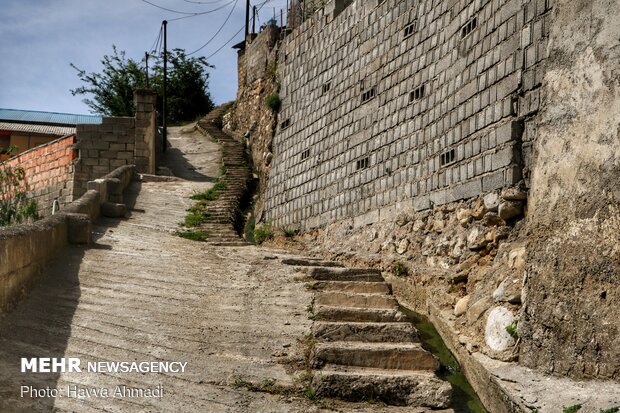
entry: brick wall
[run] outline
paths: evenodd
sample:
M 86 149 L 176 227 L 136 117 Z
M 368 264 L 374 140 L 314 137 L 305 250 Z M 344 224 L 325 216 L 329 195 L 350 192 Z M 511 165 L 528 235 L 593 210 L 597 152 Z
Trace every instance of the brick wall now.
M 393 218 L 400 208 L 426 209 L 517 183 L 529 174 L 529 151 L 534 129 L 532 120 L 537 111 L 550 4 L 545 0 L 410 1 L 403 0 L 357 1 L 340 11 L 337 2 L 331 2 L 289 35 L 280 46 L 278 69 L 283 104 L 273 145 L 274 159 L 266 189 L 266 219 L 277 225 L 301 224 L 307 229 L 345 218 L 367 216 L 369 221 Z
M 26 151 L 4 163 L 0 167 L 20 167 L 24 169 L 27 188 L 30 197 L 37 201 L 40 215 L 45 216 L 50 214 L 53 201 L 57 198 L 62 205 L 72 201 L 73 193 L 73 174 L 77 157 L 76 137 L 72 135 L 54 140 L 48 143 Z
M 103 177 L 119 167 L 129 165 L 136 165 L 136 171 L 144 173 L 154 173 L 156 162 L 156 114 L 155 110 L 156 96 L 152 91 L 139 90 L 135 92 L 136 117 L 104 117 L 101 124 L 89 124 L 77 125 L 75 135 L 59 139 L 27 151 L 8 161 L 7 165 L 25 168 L 29 195 L 38 202 L 40 215 L 45 216 L 50 214 L 53 201 L 58 200 L 61 207 L 82 196 L 87 190 L 87 182 Z

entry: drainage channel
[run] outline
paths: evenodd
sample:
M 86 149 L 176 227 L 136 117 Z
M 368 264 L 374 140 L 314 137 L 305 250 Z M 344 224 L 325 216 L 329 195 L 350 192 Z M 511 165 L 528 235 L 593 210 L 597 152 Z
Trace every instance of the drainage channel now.
M 441 378 L 449 382 L 453 388 L 453 399 L 451 408 L 458 413 L 488 413 L 461 370 L 457 360 L 446 346 L 441 337 L 431 322 L 424 316 L 401 306 L 400 309 L 417 329 L 423 347 L 439 358 L 441 367 L 437 374 Z

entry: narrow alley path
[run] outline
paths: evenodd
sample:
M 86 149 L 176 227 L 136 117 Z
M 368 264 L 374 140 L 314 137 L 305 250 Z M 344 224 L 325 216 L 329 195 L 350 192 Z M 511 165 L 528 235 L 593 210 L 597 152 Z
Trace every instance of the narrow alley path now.
M 292 367 L 302 361 L 311 327 L 307 314 L 312 295 L 305 285 L 307 278 L 276 258 L 277 252 L 252 246 L 238 247 L 220 247 L 184 239 L 174 235 L 192 202 L 189 197 L 210 187 L 217 176 L 221 154 L 219 146 L 191 128 L 171 128 L 166 162 L 170 170 L 180 178 L 156 177 L 132 183 L 126 200 L 131 211 L 127 219 L 102 219 L 95 228 L 95 243 L 88 247 L 72 246 L 49 269 L 37 288 L 0 322 L 0 412 L 204 412 L 208 413 L 309 412 L 419 412 L 424 410 L 327 401 L 315 402 L 296 393 L 279 390 L 300 383 Z M 90 372 L 85 369 L 89 362 L 161 362 L 187 363 L 185 372 Z M 82 372 L 20 373 L 21 357 L 80 357 Z M 114 394 L 118 388 L 163 390 L 163 394 L 146 397 L 126 393 Z M 267 385 L 271 392 L 251 391 L 252 385 Z M 109 389 L 107 397 L 100 389 Z
M 133 183 L 130 192 L 136 199 L 129 220 L 103 220 L 95 230 L 96 243 L 89 248 L 73 247 L 51 267 L 43 283 L 0 324 L 0 411 L 187 411 L 216 412 L 302 411 L 307 403 L 301 400 L 298 408 L 292 408 L 290 402 L 265 393 L 254 393 L 234 387 L 235 381 L 258 383 L 269 378 L 285 385 L 293 382 L 280 361 L 298 347 L 297 340 L 310 330 L 305 308 L 311 297 L 300 282 L 292 282 L 293 273 L 269 258 L 269 254 L 257 248 L 219 248 L 173 236 L 191 203 L 190 194 L 207 189 L 218 173 L 219 147 L 198 133 L 177 128 L 170 131 L 172 170 L 178 175 L 193 179 Z M 89 361 L 176 361 L 188 363 L 185 373 L 59 373 L 20 374 L 20 357 L 80 357 L 83 366 Z M 145 388 L 161 385 L 165 391 L 162 398 L 143 398 L 67 397 L 67 387 L 72 386 L 114 389 L 117 385 Z M 20 385 L 61 390 L 64 397 L 19 397 Z

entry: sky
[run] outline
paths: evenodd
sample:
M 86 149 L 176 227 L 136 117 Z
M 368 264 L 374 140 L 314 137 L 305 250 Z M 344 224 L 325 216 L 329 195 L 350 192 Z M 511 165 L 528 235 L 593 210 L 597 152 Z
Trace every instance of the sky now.
M 163 20 L 168 20 L 168 49 L 181 48 L 189 53 L 212 41 L 194 56 L 208 57 L 221 48 L 209 61 L 215 68 L 210 70 L 209 90 L 216 105 L 235 99 L 237 87 L 236 51 L 230 47 L 243 40 L 243 30 L 235 35 L 244 25 L 246 0 L 2 0 L 0 8 L 0 108 L 46 111 L 81 114 L 93 113 L 82 101 L 85 96 L 72 96 L 70 90 L 82 85 L 70 63 L 88 72 L 100 72 L 102 56 L 113 54 L 112 45 L 125 52 L 128 59 L 140 60 L 156 41 Z M 275 10 L 278 17 L 281 9 L 286 9 L 286 0 L 269 0 L 261 8 L 256 26 L 272 18 Z M 265 0 L 251 0 L 251 4 L 261 7 Z M 207 13 L 199 15 L 180 14 L 172 11 L 187 13 Z M 155 6 L 174 10 L 165 11 Z M 229 21 L 224 23 L 230 13 Z M 213 37 L 221 27 L 220 33 Z

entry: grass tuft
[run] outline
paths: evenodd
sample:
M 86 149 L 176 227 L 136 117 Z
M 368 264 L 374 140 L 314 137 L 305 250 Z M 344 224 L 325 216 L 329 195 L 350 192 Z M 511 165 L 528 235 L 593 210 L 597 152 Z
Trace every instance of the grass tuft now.
M 564 407 L 563 408 L 562 412 L 565 413 L 575 413 L 578 411 L 582 408 L 582 406 L 581 404 L 577 404 L 575 405 Z
M 408 275 L 409 273 L 408 269 L 406 265 L 400 261 L 393 261 L 391 265 L 391 271 L 395 276 L 400 277 L 404 277 Z
M 204 241 L 208 239 L 208 235 L 206 232 L 202 231 L 183 231 L 181 232 L 177 232 L 176 234 L 181 237 L 187 239 L 195 241 Z
M 505 330 L 516 340 L 518 337 L 517 327 L 518 325 L 518 321 L 515 320 L 510 324 L 505 327 Z
M 273 230 L 270 224 L 269 223 L 265 223 L 255 228 L 254 233 L 254 239 L 256 243 L 257 244 L 261 244 L 265 241 L 270 239 L 273 238 Z

